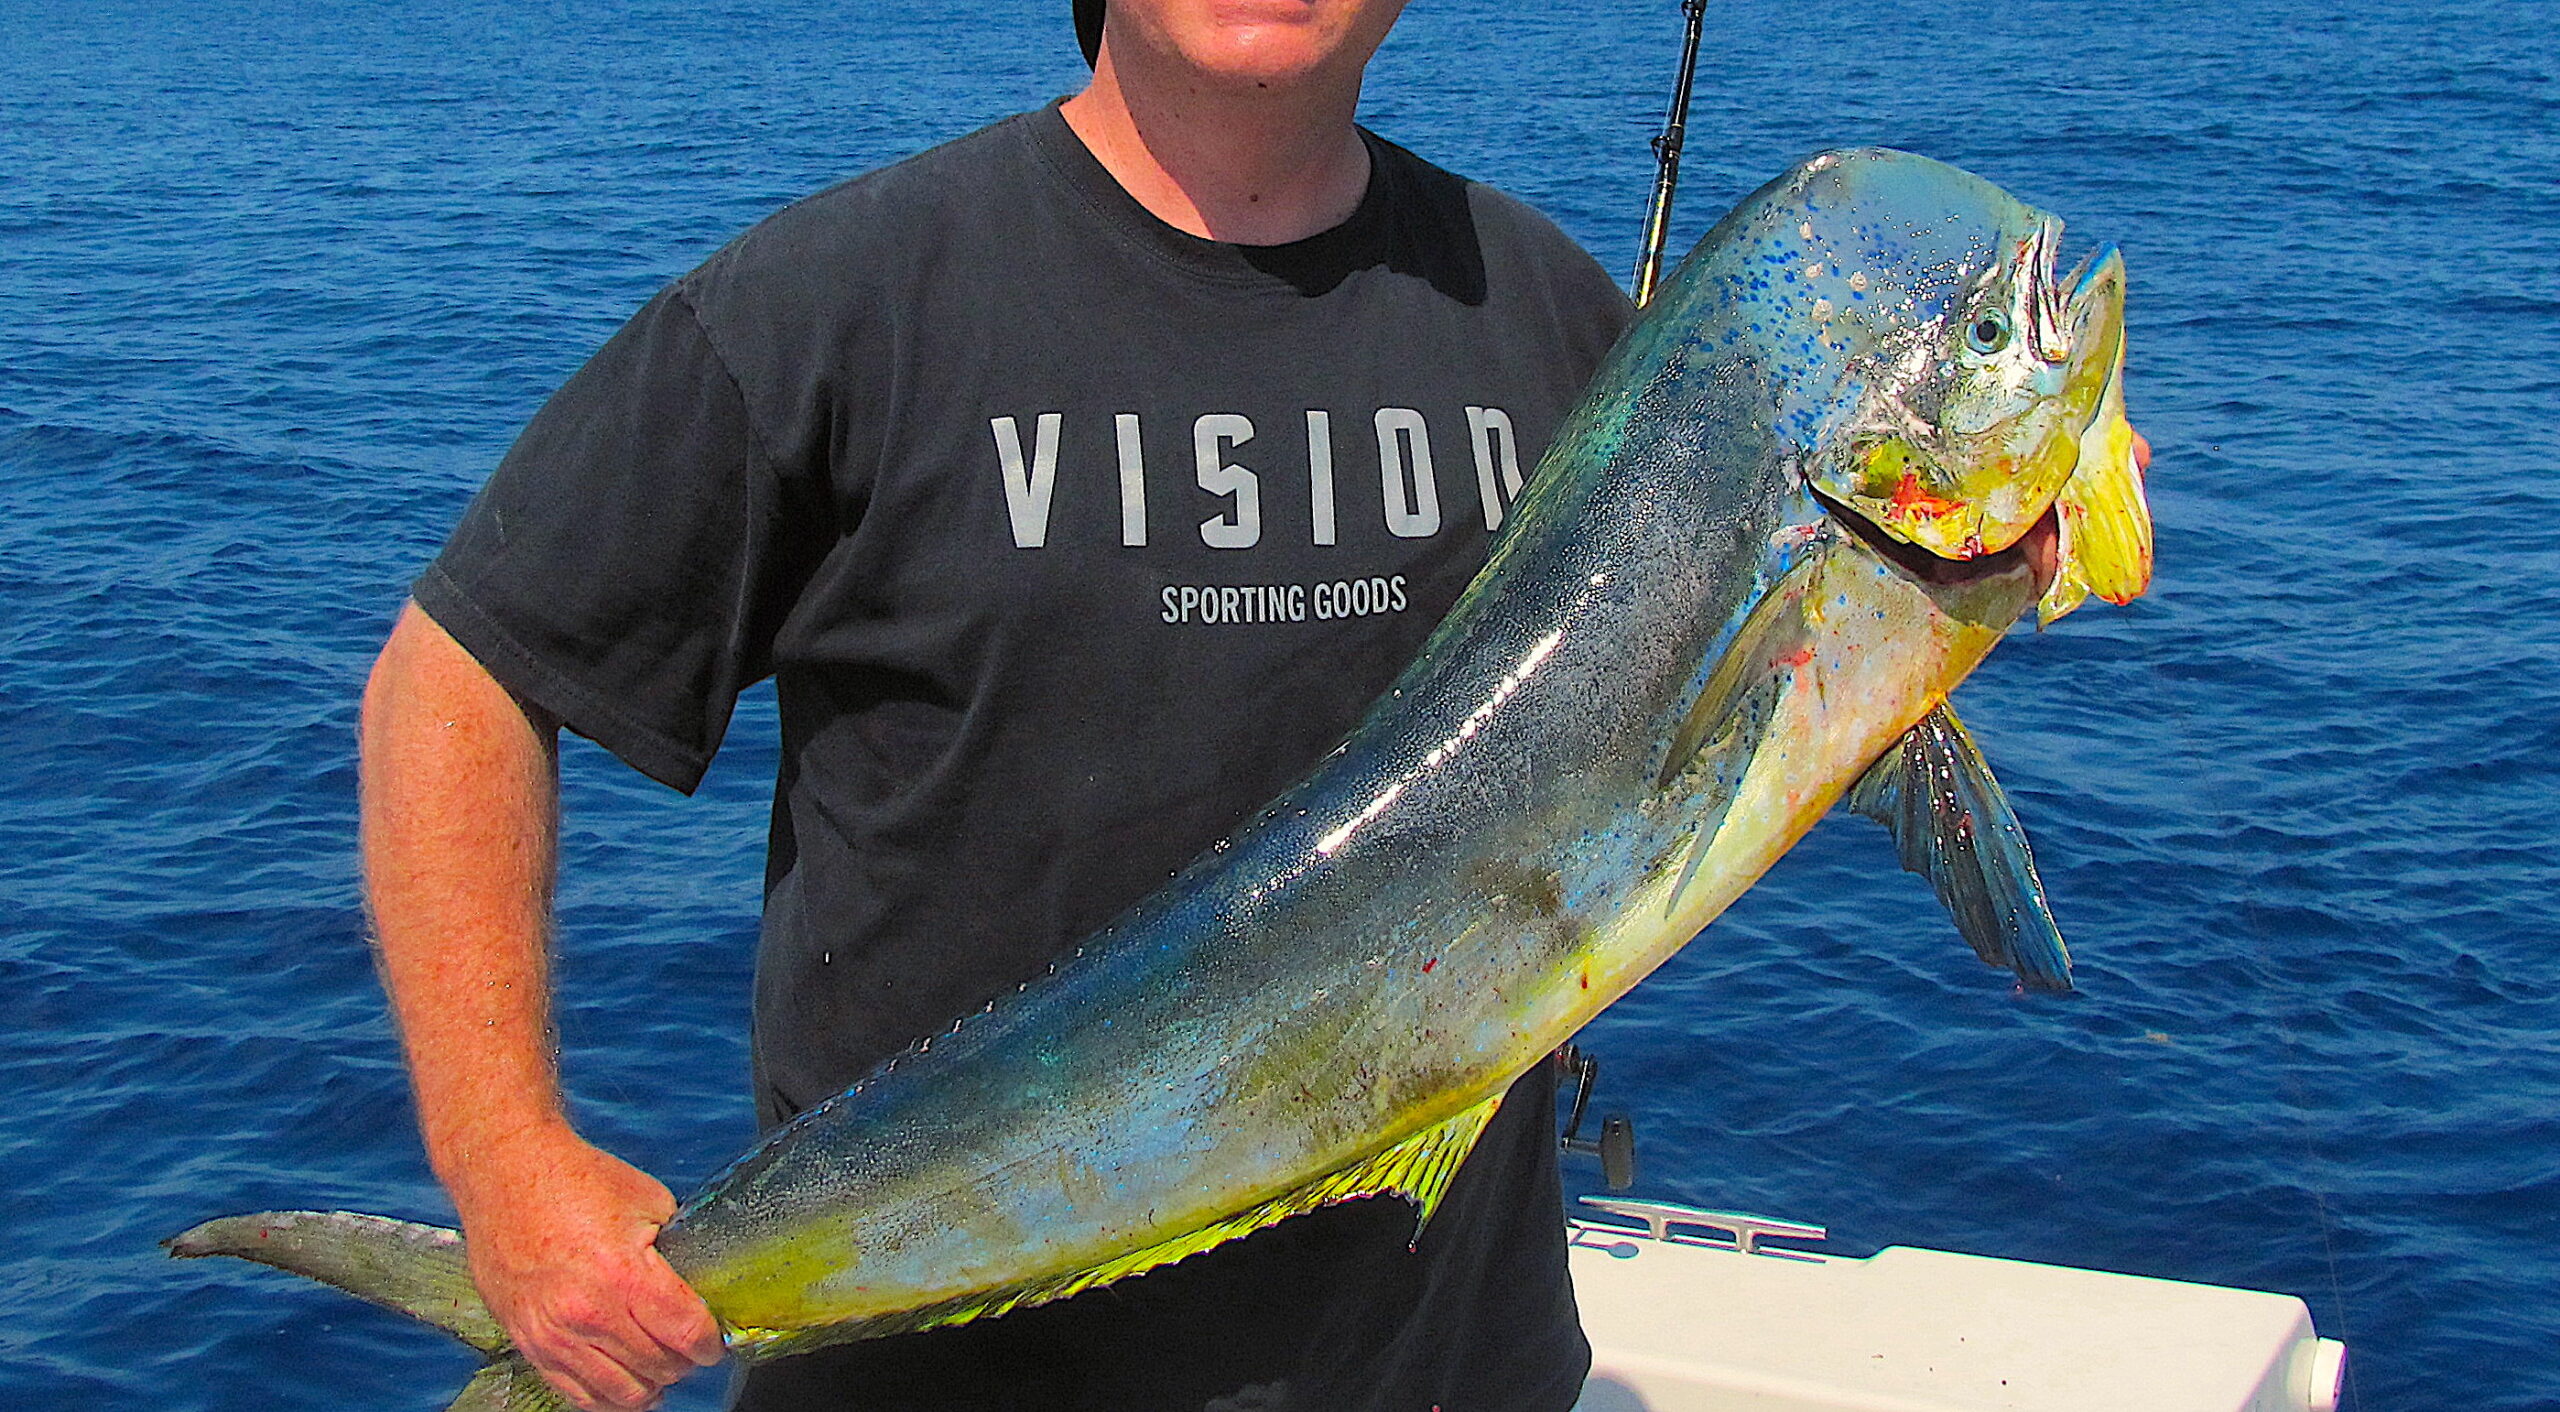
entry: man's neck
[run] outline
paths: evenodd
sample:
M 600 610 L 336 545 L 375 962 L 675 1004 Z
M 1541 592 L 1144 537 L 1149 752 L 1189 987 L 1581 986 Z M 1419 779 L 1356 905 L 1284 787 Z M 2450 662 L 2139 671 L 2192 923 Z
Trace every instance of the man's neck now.
M 1354 125 L 1358 84 L 1307 84 L 1287 90 L 1220 87 L 1183 72 L 1152 73 L 1143 55 L 1121 63 L 1107 46 L 1090 86 L 1065 102 L 1061 112 L 1080 140 L 1129 194 L 1160 219 L 1189 234 L 1238 244 L 1275 246 L 1317 234 L 1347 221 L 1365 194 L 1371 161 Z

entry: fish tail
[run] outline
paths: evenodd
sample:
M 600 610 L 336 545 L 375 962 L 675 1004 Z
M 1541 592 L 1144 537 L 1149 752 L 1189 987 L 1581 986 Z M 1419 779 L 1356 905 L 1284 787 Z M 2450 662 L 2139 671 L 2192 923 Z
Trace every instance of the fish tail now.
M 228 1255 L 304 1276 L 439 1328 L 490 1358 L 449 1406 L 448 1412 L 561 1412 L 565 1405 L 556 1392 L 511 1346 L 471 1281 L 459 1232 L 445 1228 L 351 1212 L 280 1211 L 219 1218 L 199 1224 L 162 1243 L 175 1258 Z
M 520 1354 L 509 1352 L 480 1369 L 448 1407 L 445 1412 L 568 1412 L 568 1403 Z

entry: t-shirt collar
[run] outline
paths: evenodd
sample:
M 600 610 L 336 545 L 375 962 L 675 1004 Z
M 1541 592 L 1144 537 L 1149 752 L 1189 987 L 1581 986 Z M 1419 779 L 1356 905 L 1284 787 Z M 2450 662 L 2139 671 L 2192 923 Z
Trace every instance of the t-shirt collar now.
M 1394 178 L 1386 144 L 1365 129 L 1357 129 L 1370 154 L 1370 177 L 1360 202 L 1342 223 L 1304 239 L 1279 245 L 1248 246 L 1191 235 L 1162 220 L 1126 191 L 1076 135 L 1063 116 L 1060 99 L 1025 117 L 1024 128 L 1043 163 L 1118 234 L 1153 256 L 1199 278 L 1226 285 L 1271 287 L 1296 293 L 1329 288 L 1351 271 L 1383 261 Z

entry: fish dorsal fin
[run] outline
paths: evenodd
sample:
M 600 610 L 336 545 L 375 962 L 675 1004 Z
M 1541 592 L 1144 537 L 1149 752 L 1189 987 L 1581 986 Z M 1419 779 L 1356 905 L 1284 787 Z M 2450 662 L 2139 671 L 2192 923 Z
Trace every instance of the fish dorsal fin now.
M 353 1212 L 277 1211 L 208 1220 L 163 1243 L 171 1253 L 184 1259 L 225 1254 L 310 1277 L 368 1301 L 430 1323 L 486 1354 L 507 1350 L 507 1340 L 471 1282 L 460 1234 L 446 1228 Z
M 752 1362 L 803 1351 L 820 1345 L 958 1324 L 1064 1298 L 1181 1260 L 1296 1215 L 1357 1198 L 1390 1194 L 1404 1197 L 1417 1207 L 1417 1229 L 1431 1218 L 1456 1171 L 1502 1101 L 1499 1093 L 1366 1159 L 1262 1203 L 1165 1242 L 1132 1251 L 1090 1267 L 895 1314 L 812 1330 L 732 1330 L 730 1350 Z
M 1903 868 L 1928 878 L 1967 941 L 1986 963 L 2011 967 L 2030 990 L 2070 990 L 2068 951 L 2052 916 L 2022 828 L 1966 729 L 1943 701 L 1878 760 L 1852 788 L 1846 802 L 1853 811 L 1884 823 L 1896 838 Z

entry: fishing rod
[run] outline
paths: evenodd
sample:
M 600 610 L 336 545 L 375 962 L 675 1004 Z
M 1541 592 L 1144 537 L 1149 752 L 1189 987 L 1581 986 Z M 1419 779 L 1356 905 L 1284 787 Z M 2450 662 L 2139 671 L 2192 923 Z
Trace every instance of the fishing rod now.
M 1634 301 L 1640 308 L 1650 301 L 1659 277 L 1685 137 L 1685 129 L 1707 0 L 1683 0 L 1686 32 L 1676 85 L 1663 131 L 1651 141 L 1659 163 L 1634 278 Z

